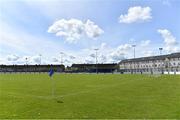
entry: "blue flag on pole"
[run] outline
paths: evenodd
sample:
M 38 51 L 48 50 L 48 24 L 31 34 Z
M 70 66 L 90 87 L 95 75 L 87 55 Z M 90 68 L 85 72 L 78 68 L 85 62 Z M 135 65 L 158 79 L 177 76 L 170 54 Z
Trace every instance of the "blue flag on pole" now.
M 49 75 L 51 78 L 54 73 L 53 69 L 50 69 L 49 74 Z

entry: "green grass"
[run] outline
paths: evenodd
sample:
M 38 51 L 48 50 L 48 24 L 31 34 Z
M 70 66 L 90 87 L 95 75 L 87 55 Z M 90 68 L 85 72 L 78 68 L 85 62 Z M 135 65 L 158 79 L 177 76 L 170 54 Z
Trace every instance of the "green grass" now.
M 51 81 L 47 74 L 0 74 L 0 118 L 69 118 L 115 118 L 152 118 L 165 118 L 169 119 L 178 118 L 180 119 L 180 76 L 176 75 L 148 76 L 150 75 L 128 75 L 108 74 L 104 75 L 86 74 L 56 74 L 52 77 L 55 83 L 55 99 L 51 95 Z

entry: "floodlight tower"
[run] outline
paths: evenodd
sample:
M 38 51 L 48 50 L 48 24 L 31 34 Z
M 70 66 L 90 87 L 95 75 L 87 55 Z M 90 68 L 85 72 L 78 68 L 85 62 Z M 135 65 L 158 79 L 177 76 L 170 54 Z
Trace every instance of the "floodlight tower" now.
M 25 61 L 27 66 L 29 64 L 27 63 L 28 61 L 27 62 L 28 58 L 26 56 Z
M 163 75 L 163 62 L 162 60 L 160 64 L 161 66 L 161 71 Z M 162 55 L 162 52 L 163 48 L 159 48 L 160 55 Z
M 97 52 L 99 49 L 97 48 L 95 49 L 94 49 L 96 52 L 96 74 L 98 74 L 98 70 L 97 63 L 98 62 L 97 59 Z
M 134 60 L 135 58 L 135 49 L 136 45 L 134 43 L 132 46 L 134 49 Z M 135 66 L 136 68 L 135 63 L 134 61 L 134 63 L 134 72 L 136 72 Z
M 61 57 L 61 64 L 63 64 L 63 54 L 65 53 L 61 52 L 60 51 Z
M 160 54 L 161 56 L 162 54 L 162 52 L 163 48 L 159 48 Z
M 28 72 L 28 58 L 27 57 L 25 58 L 26 66 L 25 64 L 26 68 L 26 72 Z
M 136 45 L 135 44 L 131 46 L 134 48 L 134 59 L 135 57 L 135 49 Z

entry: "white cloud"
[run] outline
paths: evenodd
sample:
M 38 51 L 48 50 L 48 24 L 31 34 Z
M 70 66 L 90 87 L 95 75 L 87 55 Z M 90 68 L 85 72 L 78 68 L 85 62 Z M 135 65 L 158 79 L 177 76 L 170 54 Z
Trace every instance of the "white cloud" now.
M 113 48 L 105 43 L 103 43 L 98 46 L 93 46 L 84 50 L 85 49 L 79 50 L 80 51 L 74 53 L 70 52 L 68 52 L 64 53 L 63 60 L 63 64 L 67 66 L 68 64 L 68 66 L 74 63 L 78 64 L 79 63 L 96 63 L 95 54 L 95 52 L 93 48 L 99 48 L 98 52 L 97 50 L 97 55 L 98 63 L 106 63 L 119 62 L 119 61 L 128 57 L 132 49 L 130 48 L 132 48 L 130 44 L 119 45 L 118 47 Z M 39 64 L 40 62 L 40 56 L 38 55 L 33 55 L 31 56 L 19 56 L 18 55 L 19 59 L 13 62 L 11 61 L 7 63 L 4 62 L 3 64 L 26 64 L 27 61 L 27 64 Z M 54 57 L 44 57 L 46 56 L 41 57 L 41 64 L 60 64 L 61 61 L 59 56 L 57 55 L 52 56 Z M 0 64 L 1 63 L 5 60 L 0 60 Z M 10 55 L 8 56 L 12 56 L 14 55 Z M 28 58 L 27 60 L 26 62 L 26 58 Z M 7 61 L 6 59 L 5 61 Z
M 88 63 L 86 62 L 91 63 L 95 63 L 96 59 L 95 61 L 96 56 L 95 58 L 95 53 L 94 48 L 99 48 L 98 52 L 97 50 L 97 55 L 98 63 L 108 63 L 117 62 L 121 61 L 121 60 L 126 58 L 129 57 L 130 53 L 132 49 L 131 50 L 132 46 L 129 44 L 123 44 L 116 47 L 112 47 L 108 45 L 105 43 L 101 43 L 100 45 L 95 47 L 95 46 L 90 47 L 92 48 L 88 48 L 82 51 L 82 55 L 81 56 L 87 59 L 81 63 L 85 63 L 83 62 Z M 88 57 L 87 54 L 89 53 L 90 53 Z
M 2 59 L 2 63 L 0 64 L 5 64 L 9 65 L 16 64 L 22 64 L 20 65 L 25 64 L 26 64 L 26 61 L 28 65 L 29 64 L 37 64 L 33 61 L 35 60 L 33 58 L 36 56 L 22 56 L 11 54 L 7 55 L 6 55 L 4 59 Z M 27 57 L 27 60 L 26 59 Z
M 125 54 L 119 51 L 115 51 L 111 53 L 109 58 L 111 59 L 111 62 L 119 62 L 121 60 L 125 59 Z
M 68 20 L 63 19 L 59 20 L 54 23 L 49 27 L 48 32 L 50 33 L 54 33 L 57 35 L 55 36 L 60 36 L 64 38 L 65 38 L 66 41 L 70 43 L 75 43 L 81 38 L 84 36 L 87 36 L 89 38 L 96 38 L 102 34 L 104 32 L 100 27 L 90 20 L 88 20 L 85 22 L 82 21 L 77 19 L 70 19 Z
M 5 64 L 5 63 L 0 57 L 0 65 Z
M 99 57 L 99 59 L 100 63 L 104 63 L 108 62 L 108 60 L 107 55 L 105 55 L 101 54 Z
M 40 56 L 34 56 L 30 58 L 30 62 L 33 64 L 40 64 L 41 63 L 41 59 Z
M 131 47 L 132 49 L 132 45 L 128 44 L 123 44 L 125 45 L 121 45 L 116 49 L 119 51 L 125 52 L 129 50 Z
M 68 57 L 72 60 L 73 60 L 77 57 L 71 55 Z
M 176 52 L 179 51 L 179 48 L 177 47 L 178 43 L 176 39 L 169 30 L 165 29 L 158 29 L 157 32 L 161 34 L 161 35 L 164 40 L 164 44 L 165 44 L 164 50 L 165 50 L 170 53 L 172 52 Z
M 93 58 L 97 57 L 96 56 L 95 54 L 90 54 L 89 56 Z
M 3 60 L 2 58 L 2 64 L 8 64 L 8 65 L 12 64 L 10 65 L 15 64 L 26 64 L 26 59 L 24 58 L 28 58 L 27 61 L 28 63 L 30 59 L 29 58 L 31 57 L 27 56 L 23 56 L 23 57 L 18 55 L 10 54 L 9 54 L 5 56 Z
M 7 57 L 7 61 L 14 62 L 18 60 L 19 58 L 19 56 L 15 55 L 8 55 Z
M 99 36 L 103 33 L 105 32 L 100 28 L 100 27 L 90 20 L 86 20 L 88 21 L 84 24 L 85 26 L 85 31 L 86 35 L 90 38 L 95 38 Z
M 85 59 L 85 63 L 92 64 L 96 63 L 91 59 Z
M 15 64 L 23 65 L 27 63 L 29 65 L 41 64 L 39 63 L 43 64 L 60 64 L 60 63 L 57 58 L 53 57 L 43 57 L 43 58 L 38 55 L 26 56 L 9 55 L 8 56 L 7 54 L 6 58 L 1 60 L 0 63 L 1 64 L 6 64 L 10 65 Z
M 122 60 L 126 58 L 125 56 L 127 56 L 127 55 L 130 51 L 132 47 L 132 45 L 128 44 L 123 44 L 125 45 L 121 45 L 119 46 L 111 52 L 109 58 L 110 58 L 112 62 L 120 62 L 118 61 Z
M 59 60 L 58 59 L 54 57 L 53 59 L 52 57 L 52 62 L 59 62 Z
M 40 53 L 43 55 L 41 60 L 41 64 L 54 64 L 54 63 L 51 56 L 54 56 L 57 52 L 58 51 L 62 51 L 64 48 L 65 47 L 61 44 L 56 44 L 58 43 L 42 36 L 39 36 L 33 35 L 15 27 L 11 25 L 0 19 L 0 26 L 4 29 L 0 29 L 0 48 L 3 47 L 3 49 L 0 49 L 0 60 L 1 58 L 0 64 L 26 64 L 26 62 L 25 58 L 28 57 L 27 63 L 30 64 L 38 64 L 40 63 L 40 59 L 38 55 L 35 55 Z M 15 61 L 12 60 L 17 58 L 15 56 L 19 57 L 20 58 Z
M 158 29 L 158 33 L 160 33 L 163 38 L 166 45 L 176 45 L 177 43 L 176 38 L 172 35 L 170 31 L 166 29 Z
M 124 15 L 120 15 L 119 20 L 120 23 L 129 23 L 138 22 L 147 21 L 151 19 L 152 19 L 152 17 L 151 13 L 152 9 L 150 7 L 146 7 L 136 6 L 135 7 L 131 7 L 128 9 L 128 13 Z
M 140 46 L 145 47 L 149 46 L 149 45 L 151 41 L 149 40 L 143 40 L 142 42 L 141 40 Z
M 142 52 L 143 56 L 143 57 L 154 56 L 154 52 L 152 51 L 144 51 Z

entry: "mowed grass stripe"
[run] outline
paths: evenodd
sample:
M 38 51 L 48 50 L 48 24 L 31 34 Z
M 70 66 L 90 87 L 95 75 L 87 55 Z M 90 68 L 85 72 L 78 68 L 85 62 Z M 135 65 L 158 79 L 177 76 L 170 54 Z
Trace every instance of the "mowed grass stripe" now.
M 47 74 L 0 74 L 0 118 L 180 118 L 180 76 L 176 75 L 148 76 L 150 75 L 129 75 L 107 74 L 102 74 L 98 75 L 92 74 L 55 74 L 53 77 L 54 82 L 56 83 L 55 88 L 55 99 L 51 99 L 51 81 Z M 62 103 L 58 103 L 57 101 L 62 101 Z
M 18 97 L 22 98 L 25 97 L 31 97 L 37 99 L 35 98 L 44 99 L 48 99 L 49 100 L 50 99 L 59 98 L 71 96 L 75 96 L 80 94 L 84 94 L 92 92 L 103 89 L 106 89 L 112 87 L 116 87 L 117 85 L 118 84 L 114 85 L 108 86 L 103 86 L 99 88 L 89 90 L 77 92 L 66 94 L 62 95 L 58 95 L 52 96 L 53 95 L 49 96 L 39 96 L 27 94 L 23 94 L 19 93 L 15 92 L 17 93 L 12 92 L 8 92 L 4 91 L 4 92 L 7 96 Z M 95 87 L 94 85 L 93 87 Z

